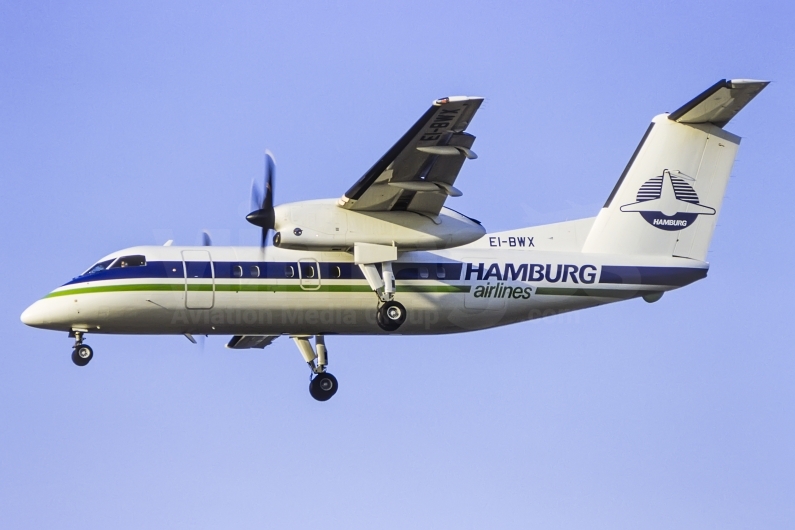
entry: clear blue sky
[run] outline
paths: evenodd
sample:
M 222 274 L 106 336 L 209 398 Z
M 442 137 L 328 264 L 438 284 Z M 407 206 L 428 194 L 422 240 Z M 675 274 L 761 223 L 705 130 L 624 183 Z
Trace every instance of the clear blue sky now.
M 795 79 L 795 10 L 789 2 L 325 2 L 42 2 L 0 1 L 0 153 L 2 241 L 0 326 L 4 343 L 0 381 L 0 528 L 34 528 L 552 528 L 556 529 L 793 528 L 795 524 L 795 368 L 792 315 Z M 308 372 L 292 343 L 283 339 L 261 352 L 224 350 L 225 337 L 210 337 L 203 350 L 181 337 L 91 336 L 96 358 L 86 370 L 73 366 L 66 334 L 29 329 L 18 320 L 23 308 L 109 252 L 135 244 L 200 243 L 200 230 L 209 228 L 217 243 L 256 244 L 257 232 L 244 221 L 251 178 L 261 178 L 265 147 L 277 154 L 277 202 L 340 196 L 438 97 L 461 94 L 488 98 L 470 127 L 480 159 L 467 164 L 456 184 L 465 194 L 452 205 L 497 230 L 595 215 L 654 114 L 674 109 L 723 77 L 771 79 L 773 83 L 727 127 L 744 138 L 710 253 L 710 277 L 651 305 L 636 300 L 532 323 L 453 337 L 329 338 L 332 371 L 341 381 L 340 393 L 323 405 L 307 395 Z

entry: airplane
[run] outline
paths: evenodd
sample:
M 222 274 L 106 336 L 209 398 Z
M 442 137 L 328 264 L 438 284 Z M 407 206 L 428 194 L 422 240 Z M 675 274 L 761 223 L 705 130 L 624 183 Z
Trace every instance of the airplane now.
M 208 236 L 203 246 L 141 246 L 115 251 L 26 309 L 20 319 L 29 326 L 66 332 L 73 338 L 72 361 L 82 367 L 93 359 L 93 349 L 83 342 L 86 334 L 181 334 L 196 343 L 195 335 L 231 335 L 227 349 L 265 348 L 280 336 L 291 337 L 311 371 L 310 396 L 324 402 L 337 393 L 338 381 L 328 370 L 327 335 L 427 335 L 465 332 L 521 322 L 638 297 L 652 304 L 668 292 L 707 277 L 707 253 L 740 139 L 723 127 L 769 83 L 761 80 L 721 80 L 672 113 L 655 116 L 597 216 L 488 234 L 481 222 L 445 206 L 446 200 L 463 194 L 454 184 L 465 161 L 478 158 L 472 149 L 475 137 L 465 132 L 484 99 L 480 97 L 448 97 L 436 100 L 414 125 L 339 199 L 313 200 L 274 205 L 274 162 L 267 153 L 264 186 L 252 185 L 253 210 L 246 220 L 262 229 L 260 247 L 212 246 Z

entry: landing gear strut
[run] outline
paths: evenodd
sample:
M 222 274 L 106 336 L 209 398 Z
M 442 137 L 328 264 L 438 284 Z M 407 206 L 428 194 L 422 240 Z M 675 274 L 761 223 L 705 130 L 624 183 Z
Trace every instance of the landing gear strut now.
M 338 383 L 336 378 L 331 374 L 325 371 L 328 364 L 328 353 L 323 335 L 317 335 L 315 338 L 315 349 L 310 342 L 310 337 L 304 336 L 296 336 L 292 337 L 304 359 L 307 363 L 314 376 L 311 380 L 309 387 L 310 396 L 319 401 L 326 401 L 332 397 L 336 392 L 338 388 Z
M 405 321 L 407 312 L 404 306 L 395 300 L 396 284 L 391 261 L 383 261 L 381 265 L 382 272 L 380 276 L 374 263 L 357 263 L 371 288 L 377 296 L 379 301 L 377 308 L 377 323 L 380 328 L 388 332 L 396 331 Z M 391 249 L 394 247 L 386 247 Z
M 91 347 L 82 343 L 83 336 L 83 332 L 79 331 L 73 331 L 71 335 L 75 338 L 75 343 L 73 347 L 73 351 L 71 357 L 75 365 L 80 366 L 84 366 L 88 364 L 93 357 L 93 351 Z

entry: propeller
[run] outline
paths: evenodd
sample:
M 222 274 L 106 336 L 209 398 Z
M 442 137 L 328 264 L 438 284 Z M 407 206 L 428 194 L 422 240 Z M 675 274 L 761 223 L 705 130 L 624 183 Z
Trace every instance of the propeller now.
M 212 240 L 210 234 L 206 229 L 202 233 L 202 245 L 207 247 L 212 246 Z M 198 335 L 198 342 L 200 349 L 203 354 L 205 347 L 206 335 Z
M 264 188 L 259 188 L 254 180 L 252 183 L 251 195 L 252 209 L 254 210 L 245 217 L 252 224 L 262 228 L 261 241 L 261 247 L 265 247 L 267 239 L 268 231 L 274 229 L 275 221 L 275 214 L 273 204 L 274 176 L 275 172 L 275 163 L 271 152 L 266 150 L 265 159 L 265 167 Z

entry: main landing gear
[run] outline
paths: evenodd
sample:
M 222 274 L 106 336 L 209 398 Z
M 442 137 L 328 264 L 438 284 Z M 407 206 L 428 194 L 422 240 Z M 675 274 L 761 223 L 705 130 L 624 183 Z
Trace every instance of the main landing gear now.
M 335 394 L 338 387 L 337 379 L 331 373 L 321 373 L 312 378 L 309 387 L 309 391 L 311 396 L 318 401 L 325 401 L 331 398 Z
M 354 251 L 355 261 L 360 268 L 370 287 L 378 297 L 377 316 L 377 325 L 386 332 L 394 332 L 405 322 L 407 313 L 405 306 L 394 300 L 396 289 L 395 277 L 392 268 L 392 263 L 397 257 L 397 248 L 378 245 L 356 244 Z M 376 261 L 380 260 L 381 270 L 380 275 L 376 265 Z
M 403 305 L 396 301 L 392 300 L 386 302 L 377 309 L 377 323 L 382 329 L 389 332 L 397 330 L 403 323 L 406 319 L 406 311 Z
M 328 353 L 323 335 L 317 335 L 315 338 L 315 348 L 312 347 L 309 336 L 294 336 L 292 337 L 300 352 L 313 374 L 309 387 L 309 391 L 311 396 L 318 401 L 327 401 L 335 394 L 338 388 L 338 383 L 336 378 L 331 374 L 325 371 L 328 364 Z
M 88 364 L 93 357 L 93 351 L 91 347 L 82 343 L 83 336 L 83 332 L 79 331 L 74 331 L 69 335 L 75 337 L 75 343 L 73 347 L 73 351 L 71 357 L 75 365 L 80 366 L 84 366 Z

